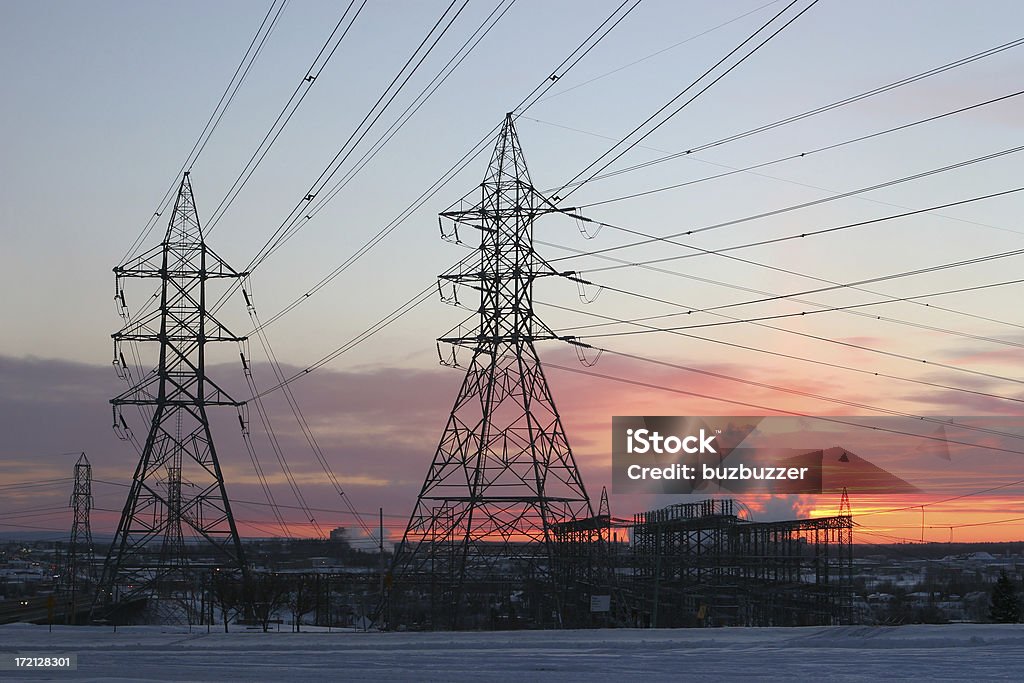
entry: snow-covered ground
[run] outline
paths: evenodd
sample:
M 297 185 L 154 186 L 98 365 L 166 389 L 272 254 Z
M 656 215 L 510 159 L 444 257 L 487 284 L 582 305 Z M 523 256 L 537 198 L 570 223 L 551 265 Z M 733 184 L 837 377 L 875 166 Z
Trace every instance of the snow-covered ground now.
M 963 625 L 884 627 L 733 628 L 724 629 L 476 632 L 466 633 L 222 633 L 192 632 L 176 627 L 92 627 L 48 627 L 18 624 L 0 626 L 0 654 L 19 652 L 78 655 L 77 672 L 0 672 L 0 680 L 182 681 L 475 681 L 572 681 L 737 680 L 838 681 L 861 680 L 1024 680 L 1024 625 Z

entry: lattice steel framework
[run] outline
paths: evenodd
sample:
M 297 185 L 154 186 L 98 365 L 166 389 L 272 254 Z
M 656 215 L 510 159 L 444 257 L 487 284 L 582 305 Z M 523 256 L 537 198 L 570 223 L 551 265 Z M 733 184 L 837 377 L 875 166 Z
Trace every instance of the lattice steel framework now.
M 94 549 L 91 531 L 90 512 L 93 506 L 93 499 L 91 491 L 92 475 L 91 465 L 84 451 L 79 457 L 74 467 L 74 483 L 69 505 L 73 511 L 73 521 L 69 543 L 64 578 L 68 604 L 64 610 L 69 623 L 73 622 L 83 591 L 83 578 L 87 584 L 94 580 L 93 571 Z
M 473 352 L 467 371 L 393 564 L 392 575 L 396 590 L 429 583 L 430 606 L 425 617 L 434 628 L 460 627 L 460 614 L 494 608 L 495 591 L 518 591 L 529 582 L 538 600 L 528 608 L 534 620 L 551 626 L 560 624 L 559 589 L 553 582 L 554 525 L 594 515 L 536 351 L 534 341 L 558 338 L 533 312 L 533 282 L 538 277 L 557 274 L 533 249 L 533 223 L 540 215 L 560 211 L 532 186 L 511 114 L 506 117 L 481 188 L 481 200 L 474 206 L 441 213 L 443 219 L 480 230 L 480 262 L 442 276 L 442 280 L 480 290 L 478 325 L 474 331 L 445 337 L 438 341 Z
M 706 625 L 785 626 L 849 623 L 852 582 L 852 518 L 847 507 L 839 516 L 774 522 L 753 522 L 737 517 L 732 500 L 711 499 L 695 503 L 685 503 L 635 515 L 632 527 L 634 576 L 633 591 L 640 605 L 636 625 L 672 627 Z
M 163 243 L 114 270 L 117 283 L 116 296 L 124 306 L 123 282 L 126 278 L 154 278 L 160 280 L 159 304 L 153 311 L 139 315 L 114 336 L 115 364 L 124 360 L 121 344 L 139 342 L 159 343 L 159 358 L 156 370 L 138 379 L 130 389 L 112 400 L 115 428 L 126 424 L 120 413 L 123 406 L 140 406 L 151 412 L 151 422 L 115 537 L 106 560 L 101 581 L 103 600 L 119 600 L 140 594 L 164 596 L 189 582 L 189 571 L 215 567 L 244 572 L 244 558 L 207 414 L 207 406 L 243 406 L 206 375 L 206 346 L 211 342 L 243 342 L 208 311 L 207 286 L 209 280 L 236 279 L 247 275 L 234 270 L 205 244 L 188 172 L 182 180 Z

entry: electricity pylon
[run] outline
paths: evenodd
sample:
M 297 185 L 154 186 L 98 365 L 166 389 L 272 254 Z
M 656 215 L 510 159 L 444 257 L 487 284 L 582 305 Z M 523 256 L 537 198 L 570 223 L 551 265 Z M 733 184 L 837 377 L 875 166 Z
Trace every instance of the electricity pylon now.
M 73 511 L 73 523 L 70 536 L 67 560 L 65 571 L 65 582 L 68 598 L 68 604 L 65 609 L 66 623 L 74 623 L 76 614 L 82 579 L 93 580 L 93 555 L 94 549 L 91 531 L 90 512 L 93 505 L 93 499 L 91 491 L 92 475 L 91 464 L 83 451 L 74 466 L 74 483 L 69 505 Z
M 506 117 L 481 188 L 481 200 L 470 208 L 442 213 L 442 218 L 481 230 L 480 264 L 441 277 L 451 283 L 471 286 L 481 291 L 478 325 L 473 333 L 447 337 L 438 341 L 471 350 L 472 358 L 392 567 L 393 595 L 428 584 L 431 602 L 429 619 L 433 628 L 458 627 L 470 600 L 477 612 L 498 609 L 495 594 L 519 592 L 523 585 L 533 586 L 538 597 L 527 616 L 546 625 L 560 625 L 560 590 L 553 580 L 555 557 L 553 525 L 593 516 L 592 509 L 533 342 L 559 338 L 533 314 L 533 282 L 538 277 L 557 274 L 533 249 L 533 223 L 541 215 L 560 211 L 532 186 L 511 114 Z M 392 612 L 402 607 L 391 602 Z
M 120 412 L 123 406 L 139 406 L 152 411 L 149 429 L 115 536 L 105 562 L 98 599 L 111 603 L 136 596 L 167 597 L 187 588 L 194 579 L 192 571 L 217 569 L 245 572 L 243 550 L 233 516 L 207 414 L 207 406 L 243 406 L 206 375 L 206 346 L 212 342 L 242 342 L 208 311 L 207 281 L 237 279 L 247 275 L 234 270 L 205 244 L 188 173 L 184 173 L 163 243 L 114 270 L 117 283 L 115 296 L 125 308 L 122 281 L 127 278 L 154 278 L 159 280 L 158 307 L 129 321 L 114 337 L 116 363 L 123 363 L 122 343 L 151 342 L 160 345 L 156 370 L 139 378 L 131 388 L 112 400 L 115 429 L 127 426 Z

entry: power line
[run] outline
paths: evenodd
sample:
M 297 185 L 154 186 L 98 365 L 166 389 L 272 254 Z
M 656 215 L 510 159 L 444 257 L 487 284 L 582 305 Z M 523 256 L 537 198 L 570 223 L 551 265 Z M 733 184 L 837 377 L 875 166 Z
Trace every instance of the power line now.
M 501 19 L 511 6 L 514 0 L 508 0 L 508 2 L 503 5 L 500 5 L 485 18 L 483 23 L 480 26 L 470 37 L 463 46 L 449 61 L 445 67 L 442 71 L 443 76 L 438 81 L 438 76 L 432 81 L 427 86 L 414 101 L 405 112 L 401 115 L 405 117 L 403 121 L 400 116 L 397 125 L 393 124 L 391 128 L 389 128 L 379 140 L 375 147 L 372 147 L 370 152 L 361 159 L 359 161 L 356 168 L 342 179 L 344 181 L 350 180 L 354 173 L 358 171 L 361 167 L 366 165 L 380 149 L 387 140 L 394 136 L 404 123 L 408 122 L 409 118 L 418 111 L 420 107 L 433 92 L 447 79 L 462 62 L 472 49 L 476 47 L 486 34 L 495 27 L 499 19 Z M 326 279 L 320 283 L 312 290 L 308 292 L 283 310 L 276 314 L 267 321 L 266 325 L 270 325 L 282 316 L 294 308 L 314 293 L 320 289 L 337 276 L 345 267 L 364 253 L 369 250 L 369 246 L 370 248 L 380 240 L 376 239 L 371 241 L 364 249 L 360 249 L 351 260 L 347 261 L 342 266 L 338 268 Z M 310 212 L 307 216 L 307 218 L 311 218 L 316 213 L 324 208 L 324 205 L 337 194 L 337 190 L 341 188 L 337 184 L 330 192 L 327 198 L 323 201 L 318 203 L 315 209 Z M 309 71 L 306 77 L 303 81 L 303 83 L 311 83 L 319 73 L 319 71 L 323 71 L 323 68 L 326 67 L 326 60 L 323 65 L 317 70 L 316 74 L 313 74 L 313 67 L 310 67 Z M 218 310 L 222 306 L 225 301 L 227 297 L 233 290 L 229 290 L 228 292 L 223 295 L 214 308 L 214 310 Z M 296 230 L 302 225 L 300 224 L 294 227 L 290 232 L 286 234 L 285 241 L 294 236 Z M 280 242 L 272 247 L 271 247 L 269 251 L 264 254 L 263 258 L 264 258 L 274 251 L 276 247 L 280 247 L 282 243 Z M 323 54 L 327 46 L 330 42 L 330 38 L 328 42 L 329 43 L 325 43 L 325 47 L 321 49 L 321 53 L 318 54 L 316 60 L 314 60 L 314 67 L 315 64 Z M 339 40 L 335 45 L 328 57 L 329 59 L 334 52 L 340 42 L 340 40 L 344 38 L 344 33 Z M 336 33 L 344 19 L 344 14 L 339 21 L 338 25 L 335 29 L 335 33 Z M 351 29 L 351 23 L 355 21 L 355 16 L 353 16 L 348 28 L 346 28 L 345 33 L 347 33 L 349 27 Z M 378 233 L 378 238 L 383 238 L 386 233 L 383 229 L 382 233 Z M 400 222 L 410 214 L 406 213 L 398 222 Z M 334 159 L 338 159 L 338 155 L 341 155 L 345 148 L 342 149 Z M 266 244 L 270 244 L 274 237 L 271 237 Z M 387 91 L 386 91 L 381 95 L 381 99 L 386 95 Z M 634 7 L 639 4 L 639 0 L 634 3 Z M 395 77 L 395 81 L 402 74 L 399 72 L 398 76 Z M 410 62 L 415 56 L 415 52 L 412 58 L 410 56 Z M 353 135 L 359 130 L 357 129 L 351 134 Z M 257 331 L 253 330 L 250 334 L 253 334 Z M 335 170 L 336 171 L 340 168 L 340 164 Z M 591 36 L 595 35 L 597 32 L 596 30 Z M 394 225 L 394 221 L 392 221 L 392 230 Z M 209 234 L 209 229 L 213 229 L 208 227 L 207 233 Z M 565 61 L 564 60 L 560 66 L 564 65 Z M 369 132 L 369 127 L 364 133 Z M 447 69 L 446 73 L 444 73 L 444 69 Z M 500 7 L 501 11 L 499 13 L 498 11 Z M 369 117 L 372 112 L 367 115 Z M 627 4 L 624 1 L 623 5 Z M 434 190 L 439 189 L 439 186 Z M 381 114 L 384 113 L 382 109 Z M 320 177 L 323 178 L 324 174 Z M 451 27 L 451 21 L 449 25 Z M 335 35 L 332 33 L 332 37 Z M 424 43 L 425 41 L 428 39 L 424 39 Z M 279 115 L 279 121 L 281 118 Z M 438 35 L 438 40 L 440 37 Z M 424 58 L 426 55 L 424 53 Z M 458 58 L 456 61 L 456 56 Z M 379 98 L 378 102 L 381 100 Z M 462 6 L 465 7 L 465 4 Z M 451 69 L 448 68 L 451 66 Z M 397 94 L 397 91 L 394 93 Z M 366 121 L 366 118 L 363 120 Z M 351 139 L 351 136 L 348 138 Z M 327 170 L 324 171 L 327 173 Z M 330 180 L 330 177 L 327 178 Z M 604 26 L 602 23 L 602 27 Z M 426 201 L 424 198 L 424 202 Z M 361 5 L 360 8 L 361 11 Z M 422 63 L 422 57 L 421 60 Z M 286 107 L 287 110 L 287 104 Z
M 246 269 L 250 273 L 265 259 L 266 254 L 295 222 L 301 218 L 303 210 L 320 193 L 358 144 L 387 109 L 447 32 L 468 4 L 467 0 L 449 17 L 458 0 L 452 0 L 377 99 L 309 188 L 250 262 Z
M 771 350 L 678 331 L 670 331 L 671 334 L 687 338 L 777 357 L 795 361 L 887 379 L 899 381 L 951 391 L 965 393 L 982 397 L 1021 403 L 1024 403 L 1023 399 L 994 394 L 974 389 L 959 387 L 850 366 Z M 538 304 L 570 312 L 583 314 L 619 323 L 640 324 L 635 320 L 625 320 L 605 315 L 538 301 Z M 780 328 L 772 328 L 785 332 L 790 331 Z
M 982 522 L 951 524 L 936 524 L 914 525 L 885 525 L 885 529 L 898 529 L 902 528 L 915 529 L 925 528 L 928 529 L 955 529 L 969 527 L 987 526 L 1024 521 L 1024 517 L 1015 517 L 1011 518 L 1007 518 Z
M 773 0 L 769 2 L 714 26 L 629 63 L 598 75 L 572 86 L 542 98 L 540 101 L 545 101 L 558 97 L 615 74 L 651 59 L 713 32 L 758 12 L 772 5 L 777 4 L 783 0 Z
M 335 26 L 331 34 L 321 47 L 313 62 L 291 96 L 255 151 L 243 168 L 235 182 L 225 197 L 218 206 L 206 228 L 207 237 L 219 218 L 218 211 L 226 208 L 225 201 L 229 206 L 265 156 L 293 115 L 297 110 L 312 84 L 320 74 L 351 28 L 362 9 L 362 5 L 352 17 L 349 23 L 328 53 L 326 58 L 321 64 L 321 59 L 344 22 L 352 7 L 354 0 L 352 0 Z M 238 87 L 244 79 L 255 60 L 256 55 L 261 51 L 265 42 L 288 1 L 284 0 L 266 33 L 260 41 L 255 54 L 248 61 L 237 84 L 218 114 L 216 108 L 210 120 L 214 122 L 214 126 L 219 123 L 227 107 L 233 99 Z M 143 242 L 156 223 L 156 219 L 161 215 L 163 209 L 159 209 L 154 215 L 150 224 L 129 251 L 130 254 Z M 141 358 L 134 343 L 129 343 L 129 348 L 140 378 L 143 374 Z M 148 300 L 149 309 L 144 308 L 136 317 L 143 316 L 149 311 L 155 310 L 158 300 L 158 292 Z M 131 316 L 121 294 L 119 312 L 127 323 L 131 323 Z M 168 201 L 177 185 L 177 179 L 165 196 L 164 205 Z M 149 419 L 144 408 L 139 406 L 139 411 L 144 420 Z M 209 135 L 200 147 L 198 140 L 196 146 L 201 151 L 209 140 Z M 302 88 L 306 88 L 297 102 L 295 99 Z M 187 159 L 182 167 L 182 171 L 187 164 L 190 170 L 192 168 Z M 131 376 L 126 376 L 127 381 L 131 382 Z M 193 164 L 198 157 L 198 152 L 192 162 Z M 283 117 L 285 121 L 278 127 Z M 273 9 L 273 3 L 268 15 Z M 244 65 L 247 59 L 243 58 Z M 141 444 L 138 448 L 141 452 Z M 243 68 L 240 63 L 239 69 Z M 261 148 L 264 152 L 260 154 Z M 128 366 L 124 365 L 126 371 Z M 193 158 L 191 154 L 189 158 Z
M 242 423 L 242 428 L 243 441 L 257 476 L 261 488 L 267 501 L 267 505 L 271 507 L 273 513 L 276 521 L 283 535 L 289 537 L 292 535 L 286 521 L 284 519 L 272 490 L 266 477 L 261 463 L 250 438 L 249 432 L 243 420 Z
M 269 414 L 261 399 L 254 400 L 260 420 L 276 458 L 284 474 L 295 499 L 305 514 L 307 523 L 312 524 L 319 535 L 324 536 L 323 531 L 316 522 L 294 475 L 289 465 L 276 433 L 269 418 Z M 255 389 L 255 383 L 250 383 L 250 390 Z
M 584 182 L 606 179 L 726 144 L 848 105 L 971 63 L 1019 46 L 1024 44 L 1024 37 L 1009 42 L 890 83 L 822 106 L 710 142 L 695 146 L 685 150 L 589 178 Z M 571 186 L 567 184 L 562 187 Z
M 923 307 L 1007 326 L 1024 329 L 1024 325 L 934 304 L 917 301 L 932 295 L 904 297 L 896 297 L 855 284 L 843 283 L 770 264 L 729 254 L 718 254 L 717 252 L 684 243 L 667 240 L 672 244 L 694 251 L 721 256 L 733 261 L 832 285 L 886 298 L 892 301 L 902 300 Z M 599 258 L 626 266 L 632 265 L 657 272 L 765 296 L 778 296 L 770 292 L 673 271 L 649 266 L 600 254 Z M 594 253 L 551 243 L 544 243 L 545 245 L 572 252 L 577 256 L 588 256 Z M 563 274 L 581 286 L 593 283 L 571 275 L 572 271 Z M 632 233 L 657 240 L 659 238 L 640 231 L 619 227 Z M 875 316 L 870 316 L 893 322 L 914 325 L 913 323 Z M 798 299 L 793 299 L 801 303 L 824 307 L 824 305 Z M 971 291 L 974 287 L 967 287 L 960 290 L 947 290 L 948 294 L 960 291 Z M 994 285 L 1011 284 L 1013 280 Z M 857 315 L 868 316 L 871 314 L 855 313 Z
M 349 515 L 353 514 L 353 510 L 342 510 L 334 508 L 328 508 L 311 506 L 307 509 L 318 512 L 327 512 L 337 514 L 345 514 Z M 270 506 L 269 503 L 258 501 L 231 498 L 229 502 L 263 507 Z M 94 483 L 125 487 L 130 486 L 121 482 L 117 482 L 93 479 Z M 403 520 L 407 519 L 407 515 L 385 513 L 384 516 Z M 299 506 L 280 504 L 276 507 L 287 509 L 306 510 Z M 357 511 L 358 514 L 368 516 L 380 514 L 376 511 L 372 512 L 364 511 Z
M 625 336 L 632 336 L 654 332 L 674 332 L 692 329 L 720 326 L 724 324 L 746 323 L 781 331 L 803 337 L 870 352 L 885 356 L 924 364 L 967 374 L 1020 384 L 1024 384 L 1023 380 L 973 370 L 949 364 L 923 359 L 840 340 L 768 325 L 759 319 L 743 319 L 712 311 L 715 316 L 727 318 L 728 323 L 712 323 L 664 328 L 643 325 L 643 330 L 612 332 L 580 336 L 579 339 L 586 339 Z M 687 306 L 668 300 L 622 289 L 609 287 L 608 289 L 624 294 L 657 302 L 689 310 Z M 766 316 L 769 318 L 797 316 L 801 314 L 785 314 L 778 316 Z
M 207 237 L 255 172 L 301 105 L 303 101 L 346 37 L 365 6 L 366 0 L 362 2 L 351 18 L 339 37 L 335 38 L 353 7 L 355 0 L 350 0 L 345 10 L 293 92 L 225 195 L 212 214 L 207 227 Z
M 8 492 L 14 490 L 33 488 L 46 488 L 65 484 L 73 480 L 69 477 L 60 478 L 45 480 L 32 480 L 21 482 L 12 482 L 4 484 L 0 484 L 0 491 Z
M 982 494 L 1005 489 L 1024 484 L 1024 479 L 1020 479 L 995 486 L 926 503 L 874 511 L 858 514 L 858 518 L 920 509 L 956 501 Z
M 394 100 L 465 8 L 469 0 L 465 0 L 443 28 L 435 35 L 457 0 L 453 0 L 438 19 L 370 109 L 305 194 L 271 235 L 250 262 L 246 269 L 250 273 L 264 261 L 283 239 L 288 238 L 304 224 L 302 209 L 315 199 L 332 179 L 359 143 Z M 221 296 L 213 307 L 214 311 L 218 310 L 237 289 L 232 286 Z M 434 41 L 424 50 L 432 35 Z
M 158 204 L 157 210 L 150 216 L 142 230 L 121 259 L 121 263 L 126 262 L 144 242 L 175 195 L 181 175 L 186 169 L 191 170 L 209 141 L 224 115 L 277 24 L 281 14 L 288 4 L 288 0 L 272 0 L 267 12 L 203 129 L 186 158 L 172 180 L 165 194 Z
M 339 356 L 355 347 L 392 324 L 432 297 L 436 287 L 436 283 L 432 283 L 369 327 L 301 371 L 270 388 L 262 391 L 258 395 L 262 397 L 283 387 L 325 365 Z M 467 257 L 451 268 L 448 273 L 454 272 L 459 266 L 471 257 Z M 265 328 L 269 321 L 262 324 L 259 329 Z
M 771 160 L 739 168 L 732 168 L 726 172 L 637 192 L 580 205 L 580 208 L 589 208 L 641 197 L 697 184 L 759 169 L 797 159 L 803 159 L 816 154 L 884 136 L 960 114 L 1014 98 L 1024 94 L 1024 89 L 1015 92 L 903 124 L 805 151 L 788 155 Z M 764 176 L 776 179 L 772 176 Z
M 315 364 L 306 369 L 302 372 L 293 377 L 288 380 L 289 383 L 297 379 L 301 376 L 307 374 L 316 368 L 322 365 L 327 361 L 339 355 L 364 339 L 361 335 L 354 338 L 331 354 Z M 322 286 L 327 284 L 334 276 L 329 276 L 329 280 L 328 278 L 315 288 L 301 297 L 277 314 L 271 317 L 264 325 L 270 325 L 283 315 L 291 310 L 303 301 Z M 967 110 L 976 108 L 979 106 L 996 101 L 1021 94 L 1020 92 L 989 100 L 968 106 L 968 108 L 964 108 L 935 117 L 911 124 L 905 124 L 908 125 L 916 125 L 916 123 L 921 123 L 925 121 L 932 120 Z M 406 304 L 402 304 L 405 306 L 410 304 L 414 307 L 424 302 L 426 299 L 425 295 L 433 289 L 433 285 L 429 286 L 418 294 Z M 858 372 L 866 372 L 878 376 L 882 376 L 894 379 L 899 379 L 905 381 L 916 381 L 905 378 L 876 373 L 870 373 L 870 371 L 860 371 L 856 369 L 840 366 L 833 364 L 823 364 L 830 366 Z M 923 382 L 925 384 L 942 388 L 947 388 L 955 390 L 964 390 L 973 393 L 981 393 L 979 394 L 999 398 L 1008 398 L 1003 396 L 998 396 L 994 394 L 988 394 L 984 392 L 978 392 L 971 390 L 960 389 L 955 387 L 948 387 L 944 385 L 933 383 Z M 391 317 L 396 314 L 399 317 L 408 311 L 400 307 L 400 308 L 390 314 L 382 321 L 374 326 L 379 325 L 387 321 L 386 325 L 390 325 L 397 317 Z M 578 256 L 593 255 L 598 252 L 581 252 L 579 255 L 554 259 L 551 262 L 564 260 L 564 258 L 573 258 Z M 274 387 L 263 392 L 263 395 L 281 387 Z M 652 238 L 652 240 L 658 241 L 667 240 L 667 238 Z M 708 250 L 700 250 L 709 253 L 719 253 Z M 689 245 L 681 245 L 689 248 L 698 249 Z M 723 343 L 716 340 L 706 340 L 718 343 Z M 595 221 L 602 225 L 610 225 L 607 223 L 603 223 Z M 908 300 L 913 297 L 904 297 L 903 300 Z M 935 307 L 942 310 L 952 310 L 939 307 Z M 368 331 L 372 334 L 377 331 L 373 328 L 370 329 L 375 331 L 374 332 Z M 779 354 L 785 357 L 792 357 L 784 354 Z M 564 249 L 564 247 L 560 247 L 557 245 L 550 245 L 557 247 Z M 968 314 L 961 311 L 953 311 L 956 312 L 961 312 L 961 314 Z M 754 262 L 741 259 L 746 262 Z M 821 362 L 819 361 L 809 360 L 813 362 Z M 624 266 L 629 263 L 623 262 Z M 810 279 L 810 275 L 801 275 L 809 277 Z M 803 274 L 794 272 L 793 274 Z M 772 266 L 763 266 L 767 268 Z M 625 230 L 629 228 L 621 228 Z M 758 351 L 762 349 L 754 349 Z M 924 210 L 929 212 L 929 209 Z M 615 227 L 622 227 L 620 226 L 612 226 Z M 633 263 L 628 265 L 634 265 Z M 763 263 L 758 265 L 764 265 Z M 984 319 L 990 319 L 989 317 Z
M 679 232 L 661 237 L 645 235 L 645 239 L 570 256 L 551 259 L 552 263 L 588 256 L 593 256 L 658 242 L 663 242 L 697 250 L 700 254 L 694 254 L 650 260 L 642 263 L 657 263 L 766 245 L 858 227 L 884 221 L 897 219 L 989 199 L 1019 192 L 1023 187 L 938 205 L 922 209 L 911 210 L 874 219 L 847 224 L 822 230 L 807 231 L 785 237 L 751 242 L 736 246 L 712 250 L 699 249 L 673 240 L 679 238 L 791 212 L 928 177 L 1017 153 L 1024 150 L 1024 144 L 996 152 L 872 185 L 814 200 Z M 588 218 L 572 212 L 570 215 L 583 221 L 633 234 L 642 234 L 628 228 Z M 593 269 L 581 272 L 596 272 L 618 268 Z
M 922 210 L 918 210 L 907 213 L 897 215 L 878 219 L 874 219 L 870 221 L 861 221 L 861 222 L 845 226 L 841 226 L 838 228 L 827 228 L 823 231 L 829 231 L 837 229 L 841 229 L 847 227 L 855 225 L 859 225 L 866 224 L 872 222 L 877 222 L 881 220 L 887 220 L 892 218 L 901 217 L 912 214 L 930 210 L 931 209 L 926 209 Z M 999 193 L 978 198 L 971 199 L 953 203 L 942 206 L 952 206 L 980 200 L 1003 195 L 1009 194 L 1024 188 L 1024 187 L 1012 190 L 1008 190 L 1007 193 Z M 718 253 L 738 248 L 742 248 L 743 246 L 737 247 L 732 247 L 721 250 L 713 251 L 705 250 L 701 250 L 701 253 Z M 426 299 L 418 299 L 416 298 L 424 296 L 427 290 L 425 290 L 415 297 L 417 306 L 421 302 Z M 785 332 L 789 332 L 793 334 L 803 334 L 801 333 L 797 333 L 778 328 L 775 328 L 771 326 L 763 326 L 773 329 L 780 330 Z M 866 347 L 857 347 L 866 350 L 877 351 L 881 353 L 888 354 L 888 352 L 883 351 L 879 351 L 876 349 L 870 349 Z M 802 233 L 800 237 L 807 237 L 809 234 L 818 233 L 821 231 L 817 231 L 813 232 Z M 781 238 L 778 240 L 792 239 L 796 239 L 797 236 L 793 236 L 792 238 Z M 388 324 L 392 323 L 394 318 L 388 317 Z M 835 340 L 824 340 L 836 343 L 846 343 L 844 342 L 839 342 Z M 804 336 L 808 336 L 815 339 L 822 339 L 811 335 L 802 335 Z M 915 358 L 911 358 L 907 357 L 907 359 L 918 360 L 920 361 L 922 359 Z M 676 304 L 673 302 L 667 302 L 682 307 L 681 304 Z M 560 259 L 555 259 L 551 262 L 553 262 L 565 259 L 564 258 Z M 633 294 L 628 292 L 624 290 L 619 290 L 624 293 Z M 290 381 L 297 379 L 298 376 L 294 376 Z M 301 374 L 305 374 L 310 371 L 308 369 Z M 737 318 L 731 318 L 735 323 L 737 320 Z M 347 345 L 346 350 L 351 347 Z M 632 263 L 631 263 L 628 265 L 637 265 Z M 974 372 L 972 371 L 964 371 L 967 372 Z M 761 244 L 760 242 L 755 244 Z M 359 343 L 356 340 L 355 343 Z M 940 365 L 938 364 L 932 364 L 935 365 Z M 963 369 L 957 369 L 960 370 L 965 370 Z M 1007 379 L 1005 378 L 999 378 L 1002 379 Z
M 1024 439 L 1024 435 L 988 428 L 954 422 L 945 419 L 921 415 L 882 407 L 866 403 L 848 400 L 801 390 L 743 378 L 724 373 L 707 370 L 601 347 L 589 347 L 598 352 L 678 370 L 755 387 L 828 402 L 846 406 L 895 416 L 911 418 L 919 421 L 954 426 L 967 430 L 1016 439 Z M 950 440 L 944 440 L 949 443 L 963 443 Z M 571 345 L 575 342 L 568 340 Z M 962 444 L 975 446 L 976 444 Z
M 865 425 L 834 417 L 811 415 L 806 413 L 744 401 L 695 392 L 637 380 L 605 374 L 582 368 L 576 368 L 548 363 L 546 367 L 630 385 L 663 391 L 735 405 L 794 416 L 801 417 L 899 435 L 950 444 L 950 443 L 997 452 L 1019 455 L 1024 455 L 1024 451 L 1020 451 L 1001 447 L 960 441 L 942 437 L 926 435 L 873 425 Z M 641 360 L 648 360 L 641 357 L 636 357 Z
M 345 271 L 356 261 L 389 235 L 446 186 L 486 148 L 500 127 L 494 126 L 435 181 L 394 218 L 359 248 L 356 252 L 283 309 L 266 320 L 264 325 L 269 326 L 310 298 Z M 529 93 L 513 109 L 517 116 L 530 109 L 554 84 L 568 73 L 615 28 L 638 7 L 642 0 L 624 0 L 602 22 Z
M 678 100 L 747 44 L 764 31 L 794 5 L 799 1 L 793 0 L 787 6 L 757 30 L 649 117 L 625 136 L 611 148 L 582 170 L 556 191 L 555 201 L 563 201 L 593 179 L 600 173 L 660 128 L 701 95 L 754 54 L 816 4 L 819 0 L 813 0 L 800 11 L 697 92 L 663 119 L 600 166 L 585 180 L 577 183 L 578 179 L 600 163 L 620 146 Z M 559 197 L 560 193 L 569 187 L 573 188 L 563 196 Z
M 265 255 L 264 260 L 290 240 L 301 228 L 305 222 L 311 220 L 324 209 L 327 204 L 358 175 L 361 170 L 372 161 L 383 148 L 408 122 L 430 98 L 448 79 L 469 55 L 489 33 L 514 4 L 515 0 L 502 0 L 484 20 L 434 77 L 409 104 L 406 108 L 379 137 L 376 141 L 332 187 L 324 193 L 300 220 L 293 221 L 286 232 Z
M 764 298 L 702 308 L 690 307 L 655 297 L 649 297 L 616 287 L 601 285 L 602 289 L 633 296 L 640 296 L 661 303 L 666 303 L 687 309 L 683 312 L 640 318 L 646 320 L 704 313 L 711 313 L 740 306 L 787 300 L 819 307 L 818 310 L 802 311 L 747 318 L 731 318 L 726 321 L 693 324 L 666 329 L 686 330 L 806 316 L 830 312 L 847 312 L 873 319 L 985 342 L 1024 348 L 1020 342 L 972 334 L 925 324 L 856 311 L 853 309 L 896 303 L 917 301 L 922 299 L 983 290 L 1020 283 L 1024 280 L 1016 279 L 948 289 L 921 294 L 897 297 L 887 297 L 882 300 L 834 306 L 797 298 L 807 293 L 830 291 L 871 282 L 882 282 L 1008 258 L 1024 254 L 1024 248 L 920 269 L 900 272 L 854 282 L 847 285 L 840 284 L 816 290 L 780 295 L 763 292 Z M 705 278 L 694 278 L 703 282 L 748 291 L 759 291 Z M 613 336 L 624 336 L 620 333 L 594 334 L 592 337 Z M 573 276 L 568 276 L 571 280 L 580 281 Z M 682 278 L 687 276 L 677 272 Z M 584 280 L 585 284 L 594 284 Z
M 846 284 L 750 260 L 728 257 L 749 264 L 805 278 L 828 283 L 841 288 L 846 288 L 885 298 L 877 301 L 841 306 L 833 306 L 798 298 L 790 299 L 796 302 L 815 306 L 822 309 L 811 313 L 835 311 L 849 312 L 854 315 L 984 341 L 1003 344 L 1012 344 L 1005 340 L 995 339 L 889 317 L 852 310 L 875 305 L 901 302 L 915 304 L 922 307 L 1007 326 L 1024 329 L 1024 325 L 947 307 L 920 300 L 945 295 L 970 292 L 1015 284 L 1023 280 L 1010 280 L 956 288 L 923 294 L 906 296 L 894 296 L 855 285 Z M 689 274 L 652 267 L 653 271 L 737 290 L 773 297 L 783 297 L 767 291 Z M 561 275 L 577 283 L 581 299 L 590 304 L 603 290 L 618 291 L 615 287 L 599 285 L 575 276 L 571 270 Z M 695 312 L 708 312 L 721 307 L 701 309 L 687 307 L 687 310 L 676 313 L 654 315 L 633 319 L 644 321 L 689 315 Z M 586 300 L 584 288 L 585 284 L 599 288 L 593 299 Z M 575 327 L 571 329 L 583 329 L 607 326 L 602 324 Z M 609 259 L 624 263 L 629 263 L 618 259 Z M 573 249 L 551 245 L 567 250 Z
M 250 305 L 249 310 L 251 318 L 257 329 L 259 338 L 280 386 L 285 389 L 285 396 L 291 410 L 307 442 L 330 482 L 339 496 L 355 517 L 357 522 L 366 534 L 371 538 L 375 537 L 373 532 L 363 519 L 357 512 L 340 484 L 301 410 L 297 400 L 286 382 L 278 360 L 265 333 L 261 328 L 257 314 L 254 306 Z M 263 402 L 261 398 L 255 398 L 259 405 Z

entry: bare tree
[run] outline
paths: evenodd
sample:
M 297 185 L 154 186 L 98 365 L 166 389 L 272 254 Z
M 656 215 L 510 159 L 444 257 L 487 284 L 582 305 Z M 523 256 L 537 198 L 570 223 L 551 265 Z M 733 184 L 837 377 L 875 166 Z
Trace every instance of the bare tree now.
M 213 573 L 211 580 L 211 599 L 220 610 L 225 633 L 229 632 L 229 623 L 232 614 L 236 614 L 243 608 L 243 584 L 241 579 L 238 575 L 231 572 L 218 572 Z
M 299 574 L 291 575 L 291 590 L 288 601 L 288 605 L 292 613 L 295 631 L 300 632 L 300 619 L 314 609 L 316 600 L 316 579 L 315 575 Z
M 250 573 L 246 582 L 246 588 L 244 601 L 249 611 L 265 632 L 269 631 L 269 624 L 274 614 L 286 605 L 289 597 L 289 588 L 287 580 L 283 575 L 270 573 Z

